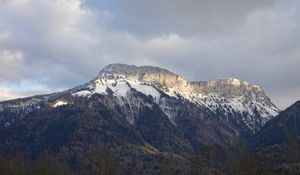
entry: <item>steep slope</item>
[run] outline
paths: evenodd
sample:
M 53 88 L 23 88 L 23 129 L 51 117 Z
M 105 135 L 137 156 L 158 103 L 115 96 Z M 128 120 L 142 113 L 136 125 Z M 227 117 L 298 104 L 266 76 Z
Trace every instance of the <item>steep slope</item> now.
M 127 115 L 128 104 L 120 104 L 120 98 L 110 94 L 105 95 L 99 94 L 95 94 L 87 98 L 75 96 L 68 92 L 57 94 L 49 100 L 45 105 L 25 114 L 22 118 L 18 118 L 12 123 L 0 128 L 0 149 L 1 153 L 9 155 L 18 152 L 23 152 L 26 156 L 34 159 L 46 150 L 50 150 L 62 159 L 66 159 L 74 166 L 81 166 L 90 163 L 87 155 L 90 150 L 95 150 L 108 149 L 112 152 L 117 155 L 119 163 L 127 167 L 134 166 L 135 171 L 148 174 L 157 174 L 154 167 L 158 167 L 162 166 L 161 162 L 166 158 L 165 152 L 186 156 L 193 154 L 194 150 L 189 140 L 171 123 L 167 117 L 151 99 L 135 91 L 132 92 L 132 100 L 139 101 L 139 113 L 141 116 L 136 121 L 135 128 L 130 124 L 125 116 Z M 180 157 L 176 156 L 182 161 Z
M 130 124 L 134 125 L 139 116 L 139 109 L 141 102 L 135 98 L 132 92 L 136 92 L 146 96 L 154 101 L 174 125 L 180 128 L 181 120 L 192 114 L 195 117 L 202 120 L 207 120 L 207 123 L 214 121 L 224 125 L 236 134 L 249 135 L 257 131 L 269 120 L 279 112 L 279 109 L 274 106 L 261 87 L 240 80 L 229 78 L 230 79 L 202 82 L 189 82 L 182 77 L 164 69 L 148 66 L 143 66 L 139 67 L 121 64 L 111 64 L 102 69 L 97 77 L 87 84 L 60 93 L 15 100 L 0 103 L 0 126 L 8 126 L 32 111 L 45 107 L 56 107 L 70 103 L 75 103 L 63 97 L 63 94 L 71 93 L 74 96 L 88 98 L 95 94 L 110 95 L 116 97 L 117 101 Z M 190 111 L 185 110 L 190 108 Z
M 282 112 L 277 116 L 269 121 L 258 133 L 254 135 L 250 141 L 252 147 L 255 151 L 262 162 L 269 162 L 278 174 L 300 174 L 300 100 Z
M 287 144 L 292 141 L 299 142 L 300 132 L 300 101 L 299 101 L 294 104 L 282 112 L 277 116 L 268 122 L 266 124 L 253 138 L 253 142 L 256 148 L 258 149 L 270 146 L 278 145 L 283 144 Z
M 173 153 L 177 159 L 183 161 L 187 158 L 199 153 L 204 146 L 218 144 L 225 147 L 229 145 L 232 138 L 238 136 L 248 136 L 256 132 L 279 111 L 271 102 L 261 87 L 242 81 L 230 78 L 230 79 L 202 82 L 189 82 L 182 77 L 164 69 L 147 66 L 138 67 L 121 64 L 111 64 L 102 69 L 96 78 L 86 84 L 58 93 L 0 102 L 0 151 L 7 154 L 22 151 L 30 157 L 37 157 L 44 149 L 49 149 L 71 162 L 87 162 L 83 153 L 90 148 L 107 147 L 120 156 L 122 164 L 133 164 L 137 161 L 139 171 L 142 171 L 145 167 L 153 170 L 154 166 L 159 166 L 166 153 Z M 144 159 L 153 161 L 150 164 Z
M 83 90 L 76 89 L 75 95 L 88 96 L 94 93 L 101 93 L 105 94 L 107 88 L 111 90 L 118 96 L 126 97 L 126 92 L 134 89 L 146 95 L 150 95 L 165 113 L 173 124 L 176 125 L 176 109 L 179 107 L 168 104 L 169 99 L 173 98 L 196 105 L 198 108 L 208 110 L 214 113 L 215 118 L 227 121 L 238 134 L 243 134 L 248 135 L 256 132 L 269 120 L 274 116 L 278 114 L 279 110 L 269 99 L 262 88 L 256 85 L 251 84 L 247 82 L 231 78 L 223 80 L 210 81 L 204 82 L 189 82 L 182 77 L 167 70 L 155 67 L 145 66 L 138 67 L 121 64 L 113 64 L 107 66 L 101 71 L 96 79 L 83 88 Z M 134 124 L 134 118 L 127 119 Z

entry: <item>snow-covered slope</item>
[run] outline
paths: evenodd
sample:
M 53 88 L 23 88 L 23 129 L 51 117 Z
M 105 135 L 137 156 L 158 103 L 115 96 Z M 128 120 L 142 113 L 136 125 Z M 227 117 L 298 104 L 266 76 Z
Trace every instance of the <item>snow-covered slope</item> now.
M 273 117 L 278 114 L 279 110 L 271 101 L 267 96 L 262 88 L 256 85 L 251 84 L 245 81 L 241 81 L 237 79 L 231 78 L 220 80 L 201 82 L 191 82 L 167 70 L 155 67 L 147 66 L 143 66 L 139 67 L 131 65 L 117 64 L 111 64 L 102 69 L 97 77 L 92 81 L 84 86 L 72 90 L 72 94 L 75 96 L 89 97 L 95 93 L 102 94 L 112 94 L 122 100 L 126 99 L 130 91 L 137 91 L 147 96 L 151 96 L 154 100 L 166 114 L 174 125 L 176 125 L 176 107 L 166 103 L 166 99 L 176 99 L 184 102 L 193 104 L 201 108 L 207 109 L 213 112 L 221 120 L 226 120 L 234 123 L 243 125 L 250 130 L 254 132 L 261 128 L 264 124 Z M 129 123 L 134 124 L 134 116 Z

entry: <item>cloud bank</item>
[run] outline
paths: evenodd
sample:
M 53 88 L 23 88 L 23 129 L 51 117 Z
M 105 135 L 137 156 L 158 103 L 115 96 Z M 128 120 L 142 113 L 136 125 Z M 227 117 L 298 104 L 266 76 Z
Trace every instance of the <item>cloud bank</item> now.
M 300 98 L 300 68 L 300 2 L 296 0 L 267 0 L 263 1 L 255 0 L 251 1 L 231 0 L 227 1 L 211 0 L 176 0 L 172 1 L 114 0 L 102 0 L 98 1 L 86 0 L 0 0 L 0 100 L 4 100 L 19 97 L 62 90 L 87 82 L 95 76 L 101 68 L 108 64 L 118 62 L 139 65 L 152 65 L 166 68 L 191 80 L 206 80 L 233 77 L 245 80 L 263 86 L 276 105 L 283 109 Z

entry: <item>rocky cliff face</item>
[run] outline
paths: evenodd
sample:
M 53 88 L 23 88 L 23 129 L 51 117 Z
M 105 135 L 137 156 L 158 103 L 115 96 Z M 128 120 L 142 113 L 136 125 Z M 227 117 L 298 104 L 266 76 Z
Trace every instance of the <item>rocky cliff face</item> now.
M 182 77 L 162 68 L 147 66 L 143 66 L 139 67 L 121 64 L 111 64 L 102 69 L 96 78 L 87 84 L 69 90 L 63 93 L 70 93 L 74 96 L 78 96 L 88 98 L 95 94 L 111 94 L 117 97 L 121 106 L 123 105 L 127 120 L 133 125 L 136 119 L 139 115 L 139 107 L 141 102 L 133 100 L 129 95 L 131 91 L 135 91 L 152 98 L 173 124 L 177 125 L 176 121 L 182 107 L 173 101 L 179 101 L 182 103 L 188 103 L 199 110 L 206 111 L 210 111 L 212 118 L 217 119 L 226 123 L 238 134 L 251 134 L 257 131 L 269 120 L 274 116 L 278 114 L 279 110 L 271 101 L 267 96 L 262 88 L 244 81 L 231 78 L 222 80 L 195 82 L 190 82 Z M 51 104 L 51 101 L 56 100 L 60 93 L 49 95 L 0 103 L 0 125 L 9 125 L 18 118 L 22 118 L 26 114 L 41 107 L 52 105 L 57 106 L 62 105 L 66 105 L 68 100 L 63 99 L 53 102 L 58 104 Z M 6 117 L 8 116 L 16 116 L 14 117 Z
M 260 129 L 263 125 L 280 111 L 270 100 L 261 87 L 247 82 L 232 78 L 220 80 L 201 82 L 191 82 L 167 70 L 155 67 L 147 66 L 143 66 L 139 67 L 121 64 L 112 64 L 101 70 L 97 78 L 88 85 L 85 90 L 76 92 L 77 95 L 90 95 L 94 93 L 106 93 L 107 88 L 111 90 L 118 96 L 126 97 L 126 93 L 132 89 L 134 89 L 146 95 L 152 96 L 161 108 L 169 117 L 170 121 L 176 125 L 176 111 L 179 107 L 170 105 L 166 99 L 174 98 L 184 101 L 188 103 L 192 103 L 202 109 L 209 110 L 215 114 L 215 118 L 221 120 L 225 120 L 232 124 L 234 129 L 240 127 L 240 129 L 235 129 L 237 133 L 246 134 L 254 133 Z M 129 122 L 134 123 L 133 119 Z
M 7 153 L 17 152 L 21 150 L 31 157 L 36 156 L 45 149 L 50 149 L 64 158 L 73 161 L 85 161 L 83 152 L 88 148 L 92 148 L 96 145 L 108 146 L 111 150 L 119 154 L 122 160 L 136 159 L 141 165 L 140 170 L 149 165 L 154 166 L 159 166 L 159 161 L 163 159 L 166 152 L 174 154 L 182 161 L 185 157 L 189 157 L 200 152 L 203 147 L 212 144 L 217 144 L 225 147 L 229 145 L 232 138 L 238 136 L 247 137 L 258 131 L 265 123 L 280 111 L 272 103 L 261 87 L 232 78 L 221 80 L 202 82 L 191 82 L 167 70 L 155 67 L 145 66 L 138 67 L 120 64 L 112 64 L 102 69 L 96 78 L 85 84 L 63 92 L 19 99 L 4 102 L 0 102 L 0 151 Z M 150 164 L 141 158 L 155 161 Z

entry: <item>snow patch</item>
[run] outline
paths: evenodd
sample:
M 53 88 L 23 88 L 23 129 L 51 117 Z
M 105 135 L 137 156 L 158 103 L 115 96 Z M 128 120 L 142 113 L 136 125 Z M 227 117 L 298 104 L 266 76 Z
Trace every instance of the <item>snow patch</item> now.
M 130 92 L 130 88 L 127 83 L 128 82 L 122 81 L 118 81 L 120 82 L 116 82 L 115 84 L 109 84 L 108 87 L 116 94 L 114 95 L 126 97 L 128 92 L 129 90 Z
M 230 78 L 228 79 L 231 84 L 236 86 L 240 86 L 241 85 L 241 81 L 237 79 L 233 78 Z
M 86 97 L 90 96 L 92 94 L 91 91 L 86 90 L 82 90 L 82 91 L 77 92 L 71 95 Z
M 108 89 L 112 91 L 113 95 L 119 99 L 121 105 L 125 107 L 128 103 L 132 116 L 129 120 L 131 124 L 133 122 L 133 113 L 131 105 L 128 99 L 129 92 L 133 89 L 148 96 L 152 96 L 154 100 L 160 107 L 168 117 L 172 123 L 176 125 L 175 120 L 176 113 L 175 109 L 169 107 L 165 104 L 161 103 L 162 92 L 171 97 L 190 102 L 202 107 L 207 107 L 213 112 L 217 112 L 221 108 L 227 115 L 232 114 L 239 113 L 243 115 L 246 111 L 248 117 L 256 115 L 256 110 L 263 119 L 269 119 L 278 114 L 277 108 L 269 102 L 267 97 L 259 91 L 263 90 L 259 86 L 253 85 L 245 81 L 241 81 L 237 79 L 233 78 L 217 81 L 208 81 L 206 85 L 200 82 L 193 84 L 173 84 L 169 86 L 149 81 L 141 76 L 142 77 L 134 76 L 127 76 L 113 72 L 107 73 L 102 72 L 97 79 L 84 89 L 73 94 L 74 95 L 88 97 L 95 93 L 104 94 L 108 94 Z M 245 118 L 245 123 L 251 123 L 252 118 Z M 234 88 L 227 86 L 228 84 L 236 87 Z M 262 95 L 258 99 L 257 95 Z M 250 124 L 249 128 L 253 126 Z
M 106 93 L 107 85 L 104 84 L 101 80 L 101 79 L 95 81 L 95 86 L 94 93 L 105 94 Z
M 68 103 L 64 101 L 58 101 L 52 106 L 55 108 L 61 106 L 67 105 Z
M 161 94 L 160 93 L 160 92 L 156 90 L 153 86 L 150 85 L 142 84 L 135 82 L 130 82 L 128 83 L 132 86 L 131 87 L 144 94 L 148 96 L 150 95 L 155 99 L 159 99 Z
M 5 122 L 4 126 L 7 127 L 9 127 L 11 124 L 12 123 L 6 122 Z

